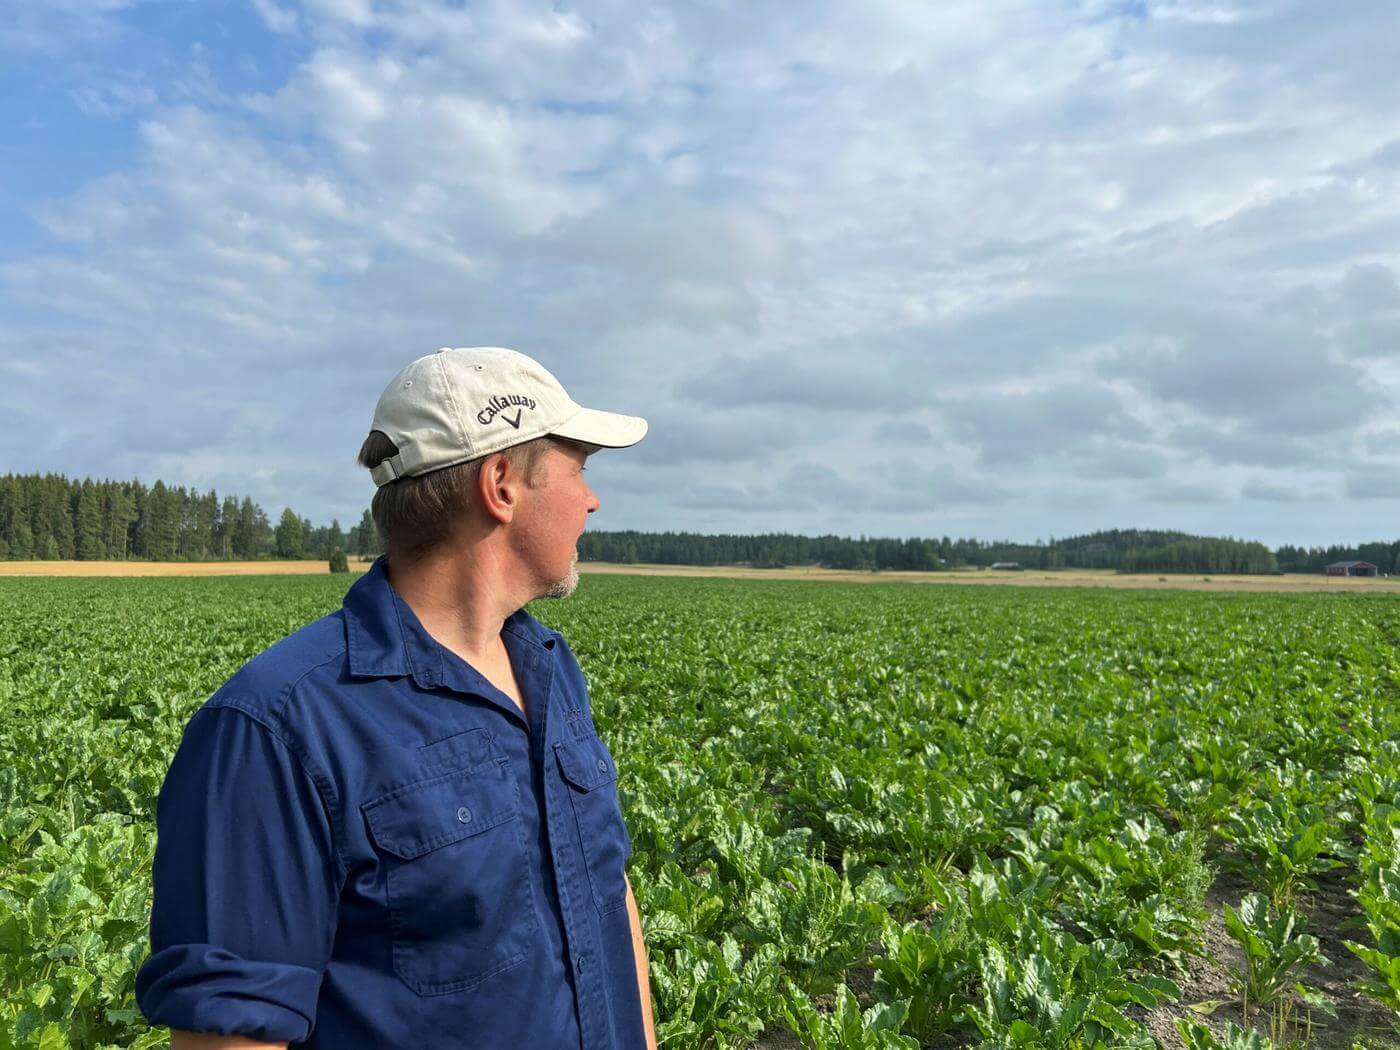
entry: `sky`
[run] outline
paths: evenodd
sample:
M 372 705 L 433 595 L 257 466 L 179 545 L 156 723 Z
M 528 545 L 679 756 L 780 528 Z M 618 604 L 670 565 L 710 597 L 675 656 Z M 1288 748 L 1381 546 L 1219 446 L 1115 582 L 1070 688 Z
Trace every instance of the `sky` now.
M 1400 5 L 1216 0 L 562 4 L 374 0 L 11 0 L 0 33 L 0 453 L 0 471 L 170 483 L 254 498 L 274 520 L 287 505 L 318 524 L 358 522 L 375 489 L 355 460 L 381 390 L 407 362 L 444 346 L 506 345 L 537 358 L 580 404 L 648 418 L 642 443 L 590 457 L 588 477 L 602 503 L 589 528 L 1043 539 L 1117 527 L 1167 528 L 1301 545 L 1400 537 L 1400 79 L 1393 60 Z

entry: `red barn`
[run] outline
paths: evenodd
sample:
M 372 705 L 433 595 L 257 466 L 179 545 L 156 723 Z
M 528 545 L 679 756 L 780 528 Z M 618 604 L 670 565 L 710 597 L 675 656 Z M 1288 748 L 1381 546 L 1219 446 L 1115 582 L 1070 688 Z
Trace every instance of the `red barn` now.
M 1368 562 L 1355 560 L 1353 561 L 1341 561 L 1329 564 L 1324 568 L 1327 576 L 1357 576 L 1374 577 L 1378 576 L 1378 566 Z

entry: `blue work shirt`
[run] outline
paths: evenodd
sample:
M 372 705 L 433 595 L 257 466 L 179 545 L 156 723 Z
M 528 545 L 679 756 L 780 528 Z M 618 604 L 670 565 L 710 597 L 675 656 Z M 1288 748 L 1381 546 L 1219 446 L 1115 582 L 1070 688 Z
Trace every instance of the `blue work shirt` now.
M 617 802 L 617 767 L 593 724 L 584 677 L 565 640 L 521 609 L 505 620 L 502 635 L 527 711 L 430 635 L 388 582 L 383 556 L 348 589 L 342 608 L 290 634 L 244 665 L 190 719 L 158 797 L 151 954 L 136 975 L 137 1004 L 152 1025 L 339 1050 L 380 1047 L 635 1050 L 646 1045 L 623 873 L 632 848 Z

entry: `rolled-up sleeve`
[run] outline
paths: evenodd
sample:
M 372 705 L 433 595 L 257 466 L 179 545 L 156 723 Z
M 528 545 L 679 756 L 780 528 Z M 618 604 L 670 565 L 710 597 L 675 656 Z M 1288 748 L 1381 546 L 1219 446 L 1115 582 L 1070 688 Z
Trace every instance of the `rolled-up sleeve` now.
M 191 718 L 158 797 L 150 955 L 135 979 L 138 1006 L 151 1024 L 189 1031 L 241 1035 L 266 1042 L 305 1041 L 314 1027 L 317 998 L 334 937 L 341 880 L 330 808 L 317 779 L 282 734 L 248 713 L 233 707 L 204 707 Z

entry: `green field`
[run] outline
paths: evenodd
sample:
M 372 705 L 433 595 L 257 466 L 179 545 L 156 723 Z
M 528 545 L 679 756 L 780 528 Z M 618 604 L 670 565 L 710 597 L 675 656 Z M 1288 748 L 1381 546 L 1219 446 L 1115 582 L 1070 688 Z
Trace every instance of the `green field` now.
M 659 1035 L 666 1047 L 1181 1047 L 1180 1017 L 1193 1046 L 1263 1047 L 1229 1026 L 1241 1023 L 1280 1045 L 1392 1047 L 1400 1014 L 1400 599 L 1387 596 L 1222 594 L 770 582 L 591 576 L 569 601 L 536 603 L 531 611 L 567 636 L 590 680 L 597 724 L 622 769 L 620 784 L 634 850 L 631 872 L 649 943 Z M 329 576 L 185 579 L 0 579 L 0 1047 L 162 1046 L 134 1008 L 133 981 L 147 943 L 154 802 L 186 718 L 243 662 L 286 633 L 338 606 L 349 579 Z

